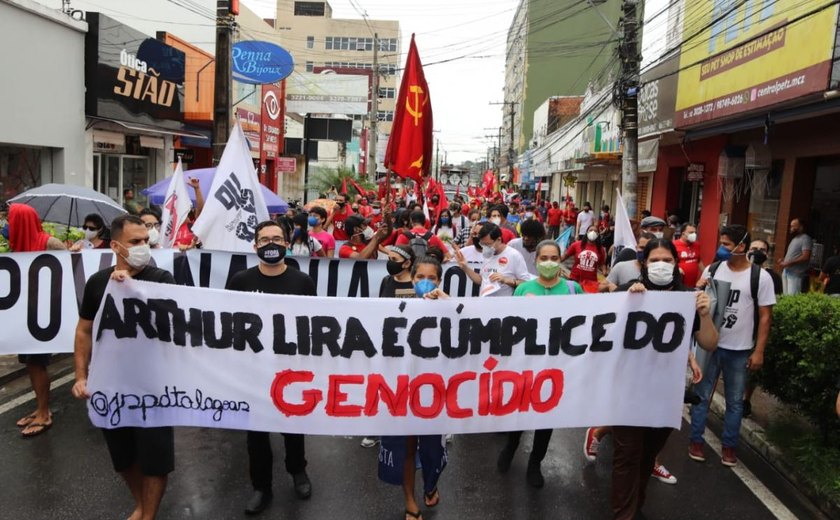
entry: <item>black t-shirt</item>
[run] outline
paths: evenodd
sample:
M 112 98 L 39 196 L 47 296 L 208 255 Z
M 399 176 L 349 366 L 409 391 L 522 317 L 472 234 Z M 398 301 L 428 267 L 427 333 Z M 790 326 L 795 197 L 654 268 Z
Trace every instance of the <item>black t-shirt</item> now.
M 235 274 L 227 284 L 226 289 L 235 291 L 308 296 L 316 296 L 316 285 L 311 277 L 292 267 L 287 267 L 282 274 L 275 276 L 266 276 L 259 269 L 259 265 Z
M 828 276 L 828 281 L 825 288 L 825 294 L 840 294 L 840 256 L 833 256 L 828 258 L 822 269 L 823 273 Z
M 99 308 L 111 275 L 116 267 L 110 267 L 99 271 L 91 276 L 86 283 L 81 308 L 79 314 L 80 318 L 88 320 L 93 320 Z M 152 266 L 148 266 L 131 278 L 137 280 L 171 284 L 176 284 L 173 275 L 168 271 Z
M 412 281 L 404 282 L 396 281 L 393 276 L 387 276 L 382 280 L 379 292 L 379 297 L 386 298 L 410 298 L 415 297 L 415 293 Z

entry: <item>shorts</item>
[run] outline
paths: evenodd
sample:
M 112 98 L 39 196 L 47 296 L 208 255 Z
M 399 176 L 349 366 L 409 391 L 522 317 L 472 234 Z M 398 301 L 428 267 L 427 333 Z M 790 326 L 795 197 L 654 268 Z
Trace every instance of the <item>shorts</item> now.
M 141 428 L 137 427 L 125 427 L 113 429 L 102 429 L 111 458 L 114 470 L 118 472 L 124 472 L 137 463 L 143 476 L 165 476 L 174 470 L 174 431 L 172 427 Z
M 18 359 L 19 363 L 26 364 L 32 364 L 41 366 L 45 367 L 49 365 L 51 356 L 51 354 L 19 354 Z

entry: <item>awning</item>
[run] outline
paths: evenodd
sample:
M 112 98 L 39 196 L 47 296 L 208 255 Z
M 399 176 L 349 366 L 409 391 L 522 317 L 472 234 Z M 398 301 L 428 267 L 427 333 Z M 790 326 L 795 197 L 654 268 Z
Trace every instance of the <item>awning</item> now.
M 163 138 L 146 136 L 140 136 L 140 146 L 145 148 L 164 149 L 165 145 Z
M 91 116 L 86 116 L 92 119 L 111 122 L 119 125 L 127 129 L 142 132 L 156 134 L 189 137 L 203 140 L 208 138 L 206 136 L 196 132 L 192 132 L 184 130 L 177 130 L 135 123 L 130 123 L 113 119 Z
M 649 139 L 638 143 L 638 172 L 655 172 L 657 167 L 657 163 L 659 143 L 659 138 Z
M 94 130 L 92 134 L 94 143 L 102 143 L 117 146 L 125 146 L 125 136 L 119 133 L 100 130 Z

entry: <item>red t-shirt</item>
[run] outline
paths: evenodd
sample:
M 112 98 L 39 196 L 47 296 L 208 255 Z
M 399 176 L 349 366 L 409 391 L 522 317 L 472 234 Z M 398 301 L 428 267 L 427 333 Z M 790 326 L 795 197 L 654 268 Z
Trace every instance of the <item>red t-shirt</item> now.
M 339 249 L 339 258 L 351 258 L 352 253 L 361 253 L 367 245 L 363 243 L 353 244 L 349 242 L 345 242 Z
M 687 287 L 691 288 L 695 287 L 700 275 L 699 269 L 700 253 L 700 247 L 698 242 L 688 243 L 681 240 L 674 240 L 673 242 L 677 250 L 678 256 L 678 266 L 683 272 L 683 284 Z
M 337 205 L 333 215 L 333 237 L 339 241 L 347 241 L 349 238 L 344 228 L 344 223 L 348 216 L 353 214 L 352 210 L 350 206 L 346 206 L 342 212 Z
M 372 207 L 366 204 L 359 206 L 359 214 L 365 218 L 369 217 L 372 212 Z
M 500 227 L 502 235 L 502 242 L 506 244 L 517 237 L 516 233 L 505 227 Z
M 598 224 L 598 230 L 601 234 L 609 229 L 610 221 L 610 214 L 605 212 L 604 217 L 599 219 Z
M 442 252 L 446 253 L 447 249 L 442 240 L 435 235 L 433 233 L 428 240 L 429 247 L 438 247 Z M 416 236 L 424 236 L 428 231 L 425 227 L 415 227 L 408 231 Z M 400 233 L 396 240 L 396 245 L 407 245 L 410 243 L 409 239 L 404 233 Z
M 576 225 L 577 219 L 577 211 L 573 209 L 569 208 L 563 212 L 565 221 L 568 226 Z
M 564 210 L 557 208 L 552 208 L 548 210 L 548 226 L 558 227 L 560 226 L 563 218 Z
M 569 246 L 566 252 L 566 256 L 572 256 L 574 260 L 573 268 L 571 272 L 570 279 L 580 282 L 583 281 L 597 281 L 597 273 L 598 267 L 604 263 L 606 255 L 603 247 L 600 247 L 592 243 L 587 243 L 584 248 L 582 241 L 576 241 Z
M 374 231 L 378 230 L 381 224 L 383 217 L 384 216 L 380 213 L 380 214 L 371 216 L 370 226 L 374 229 Z

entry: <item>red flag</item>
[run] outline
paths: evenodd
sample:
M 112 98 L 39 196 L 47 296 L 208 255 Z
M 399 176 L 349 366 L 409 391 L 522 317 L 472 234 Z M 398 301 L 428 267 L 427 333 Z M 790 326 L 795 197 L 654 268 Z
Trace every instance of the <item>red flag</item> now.
M 536 205 L 540 205 L 541 195 L 542 179 L 541 177 L 539 181 L 538 181 L 536 197 Z
M 432 131 L 433 127 L 432 110 L 428 87 L 414 39 L 412 35 L 396 106 L 394 118 L 383 165 L 401 177 L 421 181 L 424 176 L 428 176 L 432 160 Z
M 351 179 L 350 180 L 350 181 L 353 186 L 362 197 L 366 197 L 367 193 L 365 189 L 360 186 L 355 180 Z
M 483 183 L 483 188 L 482 192 L 483 196 L 488 197 L 492 195 L 495 190 L 495 186 L 496 180 L 495 176 L 492 170 L 487 170 L 484 175 L 482 185 Z
M 342 182 L 341 190 L 341 194 L 346 195 L 347 195 L 347 177 L 343 177 Z

